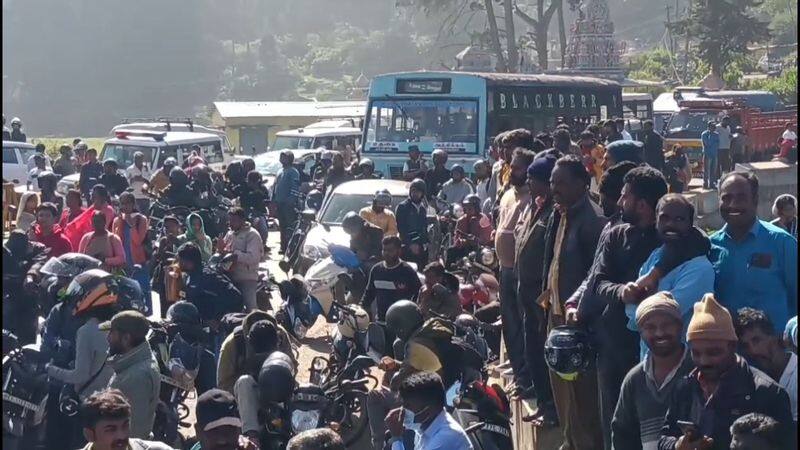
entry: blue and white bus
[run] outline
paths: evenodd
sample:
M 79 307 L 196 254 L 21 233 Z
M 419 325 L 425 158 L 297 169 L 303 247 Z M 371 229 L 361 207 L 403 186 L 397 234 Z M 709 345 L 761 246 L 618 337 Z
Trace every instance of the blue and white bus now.
M 602 119 L 622 116 L 622 92 L 618 83 L 594 78 L 546 75 L 451 72 L 409 72 L 377 76 L 371 81 L 364 128 L 362 155 L 374 161 L 377 170 L 383 172 L 385 178 L 400 178 L 410 145 L 417 145 L 425 156 L 438 147 L 449 152 L 448 165 L 459 163 L 469 172 L 476 160 L 484 158 L 494 136 L 500 132 L 517 128 L 526 128 L 535 132 L 552 131 L 560 121 L 570 124 L 573 130 L 581 131 L 586 124 Z

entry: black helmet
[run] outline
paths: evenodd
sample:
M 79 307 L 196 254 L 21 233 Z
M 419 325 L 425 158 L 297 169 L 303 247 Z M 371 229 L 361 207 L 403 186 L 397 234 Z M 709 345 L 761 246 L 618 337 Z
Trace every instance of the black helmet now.
M 582 329 L 571 326 L 558 326 L 551 330 L 545 344 L 545 359 L 548 366 L 562 378 L 568 381 L 574 381 L 579 373 L 587 369 L 594 357 L 594 353 L 588 334 Z
M 280 403 L 289 400 L 294 390 L 295 384 L 294 378 L 295 374 L 294 366 L 290 357 L 284 353 L 277 351 L 267 356 L 260 368 L 258 375 L 259 396 L 261 403 Z
M 363 227 L 365 221 L 359 214 L 353 211 L 349 211 L 345 216 L 342 221 L 342 227 L 344 231 L 348 234 L 354 234 Z
M 423 193 L 423 194 L 427 192 L 427 187 L 426 183 L 423 179 L 417 178 L 412 181 L 409 186 L 409 191 L 416 190 L 417 190 Z
M 195 305 L 187 301 L 179 301 L 170 306 L 166 314 L 166 319 L 170 322 L 177 324 L 194 325 L 198 325 L 201 323 L 201 319 L 199 311 Z
M 169 175 L 169 181 L 172 186 L 185 186 L 189 184 L 189 179 L 186 173 L 179 167 L 175 167 L 170 170 Z
M 135 310 L 145 314 L 147 313 L 145 304 L 143 291 L 139 282 L 131 278 L 119 276 L 114 278 L 117 284 L 118 302 L 118 308 L 121 310 Z
M 407 300 L 400 300 L 391 305 L 388 309 L 386 315 L 386 324 L 387 328 L 397 335 L 401 340 L 405 341 L 410 337 L 412 333 L 422 325 L 424 320 L 421 312 L 419 308 L 414 302 Z
M 67 278 L 73 278 L 86 271 L 92 269 L 96 269 L 100 267 L 102 263 L 100 260 L 84 254 L 78 253 L 67 253 L 57 257 L 52 257 L 41 267 L 40 272 L 46 275 Z
M 310 209 L 319 210 L 322 204 L 324 198 L 324 194 L 320 191 L 316 189 L 310 191 L 307 195 L 306 200 L 306 207 Z
M 462 201 L 462 206 L 466 207 L 467 206 L 472 206 L 477 211 L 481 211 L 481 200 L 479 196 L 474 194 L 470 194 L 465 197 Z

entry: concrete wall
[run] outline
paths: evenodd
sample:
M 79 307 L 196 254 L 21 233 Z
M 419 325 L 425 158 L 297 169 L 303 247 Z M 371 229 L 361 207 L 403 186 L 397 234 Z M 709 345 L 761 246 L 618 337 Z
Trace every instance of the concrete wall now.
M 774 200 L 780 195 L 786 193 L 797 195 L 798 184 L 797 175 L 797 165 L 775 161 L 740 164 L 736 164 L 736 170 L 754 172 L 759 180 L 759 195 L 758 216 L 763 220 L 773 220 L 771 209 Z M 717 191 L 699 188 L 695 188 L 684 194 L 695 205 L 697 217 L 696 224 L 703 228 L 716 230 L 725 225 L 719 213 L 719 196 Z

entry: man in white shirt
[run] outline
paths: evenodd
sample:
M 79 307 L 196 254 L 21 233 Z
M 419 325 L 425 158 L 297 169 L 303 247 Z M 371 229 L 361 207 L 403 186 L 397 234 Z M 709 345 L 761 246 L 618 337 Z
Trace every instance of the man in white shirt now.
M 633 140 L 632 136 L 625 128 L 625 120 L 622 118 L 618 118 L 614 120 L 618 131 L 621 135 L 624 141 L 625 140 Z
M 719 170 L 720 175 L 733 171 L 731 154 L 732 128 L 730 124 L 730 119 L 728 116 L 724 116 L 716 129 L 719 139 L 718 157 L 720 172 Z
M 441 378 L 437 374 L 429 372 L 418 372 L 408 377 L 401 383 L 399 391 L 403 406 L 391 411 L 386 418 L 386 423 L 391 435 L 391 450 L 412 450 L 406 447 L 402 438 L 405 430 L 414 431 L 415 437 L 413 450 L 472 450 L 473 446 L 464 430 L 444 408 L 446 402 L 445 391 Z
M 736 330 L 743 356 L 768 375 L 788 393 L 791 405 L 792 415 L 796 426 L 797 422 L 797 377 L 797 355 L 785 350 L 782 343 L 782 337 L 777 333 L 771 320 L 763 311 L 746 307 L 739 309 L 736 322 Z
M 129 183 L 133 190 L 137 208 L 141 213 L 148 214 L 150 202 L 148 195 L 144 193 L 144 188 L 150 178 L 151 174 L 144 162 L 144 155 L 141 151 L 134 154 L 134 162 L 126 171 L 126 175 Z

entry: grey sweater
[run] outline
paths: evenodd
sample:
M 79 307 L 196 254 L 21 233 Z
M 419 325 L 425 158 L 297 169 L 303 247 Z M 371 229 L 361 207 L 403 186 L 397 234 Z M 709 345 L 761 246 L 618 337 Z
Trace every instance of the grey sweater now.
M 81 400 L 85 399 L 95 392 L 106 388 L 113 373 L 110 364 L 104 364 L 108 355 L 108 348 L 107 333 L 99 329 L 99 321 L 95 318 L 89 318 L 77 331 L 75 344 L 76 352 L 74 365 L 72 369 L 60 368 L 52 365 L 48 366 L 48 375 L 57 380 L 73 385 Z M 98 374 L 90 384 L 85 385 L 94 375 Z
M 615 450 L 656 450 L 668 407 L 669 399 L 675 387 L 694 367 L 688 349 L 685 349 L 682 361 L 676 369 L 671 372 L 659 389 L 654 378 L 652 360 L 649 354 L 645 360 L 634 366 L 626 376 L 623 382 L 620 395 L 612 421 L 612 442 Z

